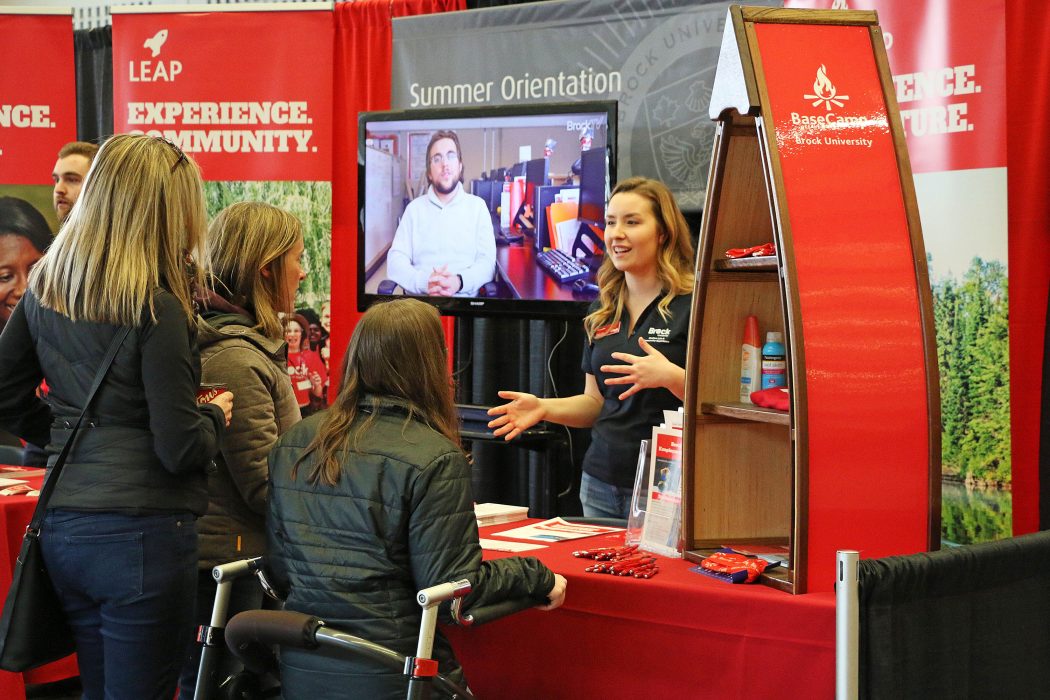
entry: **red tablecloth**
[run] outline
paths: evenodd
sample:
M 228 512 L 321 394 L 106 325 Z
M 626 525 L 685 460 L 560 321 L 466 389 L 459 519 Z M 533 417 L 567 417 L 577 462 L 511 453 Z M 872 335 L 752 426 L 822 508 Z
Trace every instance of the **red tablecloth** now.
M 763 695 L 814 698 L 833 698 L 835 670 L 835 627 L 834 594 L 822 593 L 794 596 L 762 585 L 732 585 L 689 571 L 694 565 L 686 561 L 660 558 L 661 573 L 649 580 L 584 573 L 590 561 L 570 556 L 574 549 L 622 544 L 621 534 L 574 540 L 524 554 L 536 556 L 568 580 L 565 606 L 549 613 L 532 610 L 473 629 L 443 628 L 464 667 L 471 687 L 481 698 L 517 699 L 640 698 L 755 698 Z M 515 523 L 482 528 L 482 538 L 520 525 Z M 486 551 L 486 559 L 513 555 Z
M 36 497 L 18 496 L 0 496 L 0 597 L 5 598 L 11 583 L 12 574 L 26 528 L 30 521 L 37 502 Z M 9 699 L 25 697 L 25 683 L 44 683 L 76 676 L 78 672 L 75 655 L 65 659 L 21 674 L 0 671 L 0 698 Z M 23 478 L 20 474 L 0 472 L 0 477 L 11 478 Z M 38 488 L 42 481 L 41 477 L 27 479 L 33 485 Z

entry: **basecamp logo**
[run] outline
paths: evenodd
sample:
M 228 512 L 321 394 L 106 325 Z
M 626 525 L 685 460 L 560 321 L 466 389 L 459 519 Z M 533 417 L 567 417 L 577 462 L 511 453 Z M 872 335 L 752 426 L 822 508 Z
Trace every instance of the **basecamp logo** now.
M 833 106 L 841 109 L 850 98 L 846 95 L 839 94 L 837 88 L 828 77 L 825 65 L 821 64 L 817 71 L 813 87 L 814 94 L 804 94 L 803 98 L 811 103 L 812 107 L 817 108 L 823 103 L 826 112 L 819 114 L 803 114 L 793 111 L 789 114 L 791 127 L 802 127 L 791 129 L 789 139 L 802 146 L 856 146 L 871 148 L 874 140 L 864 133 L 865 129 L 878 125 L 877 121 L 870 116 L 852 115 L 843 115 L 831 110 Z
M 827 76 L 826 67 L 822 64 L 816 72 L 816 78 L 813 84 L 813 89 L 815 94 L 804 94 L 804 99 L 808 100 L 812 100 L 812 106 L 817 107 L 823 102 L 827 111 L 831 110 L 833 105 L 837 107 L 844 107 L 844 102 L 850 99 L 848 96 L 838 94 L 835 86 Z
M 183 70 L 183 64 L 177 60 L 166 61 L 162 60 L 129 61 L 129 82 L 174 82 L 176 78 Z M 143 48 L 149 50 L 151 60 L 159 57 L 162 49 L 168 38 L 169 34 L 168 29 L 161 29 L 143 42 Z

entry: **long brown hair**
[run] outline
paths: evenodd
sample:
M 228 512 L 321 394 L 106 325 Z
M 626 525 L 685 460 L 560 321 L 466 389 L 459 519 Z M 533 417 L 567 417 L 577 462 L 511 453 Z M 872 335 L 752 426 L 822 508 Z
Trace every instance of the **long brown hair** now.
M 252 308 L 257 324 L 256 329 L 265 336 L 276 339 L 283 338 L 283 327 L 279 312 L 290 313 L 295 299 L 282 299 L 286 291 L 281 288 L 285 280 L 284 256 L 303 236 L 301 223 L 295 216 L 286 211 L 262 202 L 238 202 L 223 209 L 211 223 L 205 248 L 208 267 L 232 303 Z M 272 274 L 264 276 L 261 271 L 268 266 Z
M 349 449 L 358 450 L 360 440 L 375 420 L 383 400 L 392 398 L 401 401 L 407 410 L 406 427 L 411 420 L 422 422 L 459 446 L 460 442 L 458 421 L 447 363 L 444 337 L 436 308 L 414 299 L 400 299 L 372 306 L 361 318 L 354 330 L 345 356 L 341 389 L 333 404 L 327 411 L 317 434 L 293 467 L 292 478 L 296 478 L 299 466 L 313 456 L 308 465 L 307 482 L 333 486 L 339 482 L 343 468 L 339 454 Z
M 675 296 L 692 291 L 694 282 L 694 251 L 687 223 L 672 194 L 665 184 L 659 181 L 643 177 L 632 177 L 617 184 L 610 197 L 629 192 L 641 196 L 649 202 L 663 237 L 657 256 L 657 271 L 664 293 L 658 305 L 659 314 L 666 320 L 669 314 L 668 308 Z M 599 289 L 599 308 L 584 318 L 584 327 L 590 340 L 595 330 L 621 317 L 624 309 L 626 293 L 626 281 L 624 273 L 614 267 L 609 256 L 605 256 L 596 276 Z

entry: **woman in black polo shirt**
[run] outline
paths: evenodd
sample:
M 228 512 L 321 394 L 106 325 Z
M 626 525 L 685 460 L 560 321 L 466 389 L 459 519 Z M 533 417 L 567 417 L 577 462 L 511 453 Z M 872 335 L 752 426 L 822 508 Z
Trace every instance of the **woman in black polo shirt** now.
M 605 258 L 596 276 L 601 292 L 583 321 L 588 338 L 581 363 L 587 378 L 583 394 L 564 398 L 539 398 L 531 394 L 511 391 L 497 392 L 510 403 L 492 408 L 494 434 L 509 440 L 543 419 L 572 427 L 592 427 L 592 441 L 584 459 L 581 498 L 585 517 L 627 517 L 640 441 L 650 437 L 652 426 L 661 423 L 663 410 L 675 410 L 684 397 L 686 347 L 693 281 L 694 254 L 688 227 L 669 189 L 659 181 L 637 177 L 618 183 L 606 209 Z

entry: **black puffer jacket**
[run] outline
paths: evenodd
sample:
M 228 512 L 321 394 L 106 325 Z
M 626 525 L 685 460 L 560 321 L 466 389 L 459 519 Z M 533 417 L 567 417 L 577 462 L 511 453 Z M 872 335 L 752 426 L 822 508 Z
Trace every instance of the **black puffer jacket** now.
M 207 505 L 205 473 L 218 449 L 226 426 L 222 410 L 216 405 L 197 406 L 194 398 L 201 374 L 195 334 L 176 298 L 160 289 L 153 295 L 157 322 L 153 322 L 144 308 L 144 321 L 126 337 L 99 391 L 69 456 L 49 506 L 80 511 L 112 511 L 133 514 L 190 511 L 202 515 Z M 43 307 L 29 291 L 16 307 L 0 339 L 0 426 L 34 444 L 45 445 L 53 458 L 65 443 L 85 401 L 87 392 L 117 328 L 107 324 L 76 321 Z M 45 376 L 50 388 L 47 404 L 35 396 L 35 390 Z
M 291 478 L 291 468 L 318 431 L 325 412 L 302 421 L 281 438 L 270 456 L 269 560 L 278 583 L 288 591 L 286 608 L 313 614 L 347 631 L 410 656 L 414 653 L 422 613 L 414 598 L 418 589 L 466 577 L 475 587 L 465 606 L 483 605 L 510 598 L 529 597 L 542 604 L 554 584 L 553 573 L 535 558 L 507 558 L 483 563 L 473 507 L 469 466 L 462 452 L 443 436 L 416 420 L 407 420 L 403 407 L 389 400 L 361 440 L 360 451 L 345 453 L 342 480 L 334 488 L 307 482 L 313 458 L 301 464 L 296 480 Z M 361 674 L 353 679 L 354 698 L 404 698 L 406 684 L 398 674 L 377 674 L 374 666 L 286 650 L 282 658 L 282 681 L 288 700 L 305 697 L 315 700 L 346 692 L 346 676 L 333 677 L 326 674 Z M 440 661 L 442 673 L 460 675 L 450 646 L 439 632 L 434 645 L 434 657 Z

